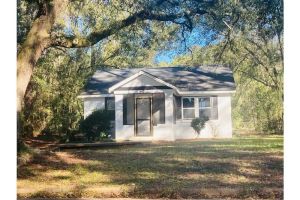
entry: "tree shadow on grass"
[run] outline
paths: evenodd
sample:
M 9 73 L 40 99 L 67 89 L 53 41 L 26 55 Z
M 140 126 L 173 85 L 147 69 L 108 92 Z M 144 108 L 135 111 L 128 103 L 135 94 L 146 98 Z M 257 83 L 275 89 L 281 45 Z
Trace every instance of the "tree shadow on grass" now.
M 48 170 L 68 170 L 80 177 L 82 173 L 75 170 L 79 167 L 83 169 L 86 173 L 100 173 L 109 177 L 108 184 L 123 186 L 129 186 L 130 190 L 125 194 L 121 193 L 119 197 L 123 197 L 127 196 L 132 197 L 159 198 L 250 198 L 281 198 L 283 194 L 282 188 L 283 162 L 280 156 L 276 158 L 273 153 L 257 152 L 253 149 L 248 149 L 248 152 L 226 148 L 226 144 L 230 145 L 230 141 L 221 147 L 223 148 L 215 148 L 220 142 L 210 142 L 205 144 L 186 142 L 188 143 L 175 143 L 160 145 L 155 145 L 128 147 L 122 147 L 111 149 L 66 150 L 65 153 L 75 158 L 85 162 L 79 163 L 71 163 L 54 153 L 36 159 L 30 164 L 41 166 L 31 173 L 30 168 L 24 167 L 21 171 L 26 172 L 27 176 L 17 176 L 21 179 L 26 179 L 41 175 Z M 97 185 L 105 186 L 107 182 L 100 180 L 95 180 L 87 184 L 78 183 L 68 195 L 74 197 L 82 197 L 85 189 Z M 42 196 L 41 193 L 37 193 L 34 197 Z
M 260 191 L 261 188 L 268 187 L 282 188 L 282 180 L 277 181 L 273 181 L 271 176 L 278 173 L 281 177 L 283 168 L 282 159 L 270 157 L 264 153 L 259 153 L 255 152 L 249 153 L 228 150 L 219 152 L 214 149 L 207 148 L 198 152 L 194 152 L 197 156 L 193 158 L 180 159 L 181 155 L 185 156 L 185 153 L 181 154 L 176 158 L 176 151 L 166 152 L 172 148 L 161 147 L 161 149 L 157 148 L 157 150 L 139 153 L 137 151 L 133 152 L 123 151 L 116 153 L 105 153 L 105 155 L 98 151 L 92 156 L 88 156 L 88 159 L 94 159 L 106 163 L 107 167 L 101 169 L 96 166 L 87 167 L 91 172 L 100 170 L 105 173 L 109 174 L 113 183 L 118 184 L 135 184 L 135 188 L 129 195 L 140 197 L 146 197 L 153 191 L 153 198 L 167 197 L 174 198 L 173 193 L 185 194 L 185 189 L 209 187 L 210 188 L 217 188 L 221 187 L 241 189 L 238 194 L 250 195 L 253 191 L 259 195 L 258 197 L 263 198 L 266 193 Z M 224 180 L 203 179 L 184 179 L 179 177 L 190 173 L 191 174 L 208 175 L 215 174 L 226 175 L 233 175 L 245 177 L 250 180 L 242 183 L 236 183 Z M 233 161 L 240 162 L 254 162 L 250 167 L 259 171 L 259 174 L 254 174 L 239 171 L 240 166 Z M 77 156 L 83 159 L 86 159 L 84 152 L 78 152 Z M 141 176 L 142 173 L 155 175 L 153 177 Z M 271 193 L 266 196 L 272 197 Z M 206 153 L 211 151 L 211 155 Z M 186 152 L 183 148 L 182 152 Z M 281 195 L 280 191 L 277 195 Z

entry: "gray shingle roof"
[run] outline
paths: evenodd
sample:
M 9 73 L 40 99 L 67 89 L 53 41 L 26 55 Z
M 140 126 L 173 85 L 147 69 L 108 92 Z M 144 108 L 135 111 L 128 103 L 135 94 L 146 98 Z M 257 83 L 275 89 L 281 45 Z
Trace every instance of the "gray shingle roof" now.
M 154 76 L 160 79 L 177 87 L 179 91 L 228 91 L 235 90 L 235 85 L 233 76 L 232 72 L 230 68 L 218 65 L 208 65 L 210 66 L 188 67 L 168 67 L 146 68 L 138 68 L 116 69 L 108 69 L 97 70 L 93 76 L 89 79 L 82 94 L 81 95 L 108 94 L 108 89 L 115 84 L 137 73 L 142 70 L 149 73 Z

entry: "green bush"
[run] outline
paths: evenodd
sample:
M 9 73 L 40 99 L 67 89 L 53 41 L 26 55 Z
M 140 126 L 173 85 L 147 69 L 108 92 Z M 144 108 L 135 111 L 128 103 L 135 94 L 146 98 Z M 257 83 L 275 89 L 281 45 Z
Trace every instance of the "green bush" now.
M 102 110 L 96 110 L 84 120 L 81 122 L 80 127 L 80 131 L 82 131 L 85 135 L 86 136 L 88 141 L 95 141 L 96 139 L 100 139 L 107 138 L 108 136 L 108 132 L 110 131 L 111 127 L 111 121 L 114 120 L 114 111 Z
M 210 119 L 207 118 L 209 117 L 203 116 L 202 117 L 193 119 L 191 123 L 191 127 L 194 129 L 198 136 L 200 135 L 200 131 L 204 128 L 206 122 Z
M 109 136 L 108 132 L 100 132 L 99 139 L 102 140 L 107 139 Z

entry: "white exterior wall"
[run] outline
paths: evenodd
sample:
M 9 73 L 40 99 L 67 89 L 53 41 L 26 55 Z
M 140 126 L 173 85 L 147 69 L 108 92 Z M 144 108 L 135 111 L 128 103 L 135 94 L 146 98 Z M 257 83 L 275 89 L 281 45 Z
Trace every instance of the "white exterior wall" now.
M 115 139 L 118 140 L 130 140 L 133 136 L 134 138 L 134 126 L 132 125 L 123 125 L 123 96 L 122 94 L 119 94 L 115 95 Z
M 200 134 L 199 138 L 210 138 L 214 137 L 221 138 L 231 138 L 232 136 L 232 129 L 231 108 L 231 96 L 229 95 L 227 96 L 218 96 L 218 119 L 216 120 L 209 120 L 206 124 L 205 128 L 200 132 Z M 175 135 L 175 139 L 193 139 L 197 137 L 197 135 L 191 126 L 191 120 L 177 120 L 175 125 L 174 126 Z
M 171 141 L 175 140 L 175 137 L 173 129 L 173 113 L 174 109 L 173 102 L 173 91 L 171 90 L 164 90 L 165 98 L 165 124 L 158 124 L 157 126 L 153 126 L 153 140 L 169 140 Z
M 116 118 L 115 122 L 116 132 L 116 140 L 168 140 L 172 141 L 175 140 L 173 128 L 173 91 L 171 90 L 162 90 L 162 91 L 165 95 L 165 106 L 166 104 L 165 113 L 165 124 L 159 124 L 155 126 L 153 126 L 153 135 L 151 136 L 141 136 L 139 137 L 135 136 L 134 131 L 134 125 L 123 125 L 123 94 L 115 94 L 115 104 Z M 150 90 L 145 93 L 147 93 L 155 92 Z
M 218 104 L 218 108 L 219 116 L 220 120 L 218 122 L 218 127 L 219 137 L 227 138 L 231 138 L 232 136 L 232 125 L 231 106 L 231 96 L 221 96 L 217 99 L 220 99 L 220 103 Z
M 105 109 L 105 98 L 103 97 L 94 97 L 92 98 L 85 98 L 84 101 L 84 118 L 85 118 L 89 115 L 94 111 L 100 109 Z
M 123 125 L 123 94 L 115 94 L 115 136 L 117 140 L 168 140 L 172 141 L 178 139 L 193 139 L 197 136 L 195 132 L 191 126 L 191 120 L 176 120 L 176 124 L 173 123 L 174 119 L 173 110 L 174 112 L 173 101 L 173 90 L 163 90 L 160 92 L 164 92 L 165 96 L 165 124 L 158 124 L 155 126 L 153 126 L 153 135 L 148 137 L 138 137 L 134 136 L 134 125 Z M 214 137 L 223 138 L 232 138 L 232 129 L 231 106 L 231 96 L 229 95 L 227 96 L 218 96 L 218 120 L 212 120 L 208 121 L 205 127 L 201 132 L 199 138 L 210 138 Z M 95 110 L 105 108 L 105 97 L 95 97 L 93 98 L 84 98 L 84 119 Z M 151 91 L 146 92 L 151 94 Z

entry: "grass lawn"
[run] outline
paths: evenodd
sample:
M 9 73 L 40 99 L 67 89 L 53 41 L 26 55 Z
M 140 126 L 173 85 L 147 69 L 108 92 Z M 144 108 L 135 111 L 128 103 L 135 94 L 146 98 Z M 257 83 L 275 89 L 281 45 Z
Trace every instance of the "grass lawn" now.
M 283 136 L 244 136 L 231 139 L 200 140 L 196 141 L 182 141 L 110 148 L 102 149 L 84 149 L 68 150 L 52 153 L 44 153 L 37 156 L 29 163 L 18 168 L 17 192 L 19 197 L 107 197 L 165 198 L 263 198 L 274 199 L 283 198 Z

